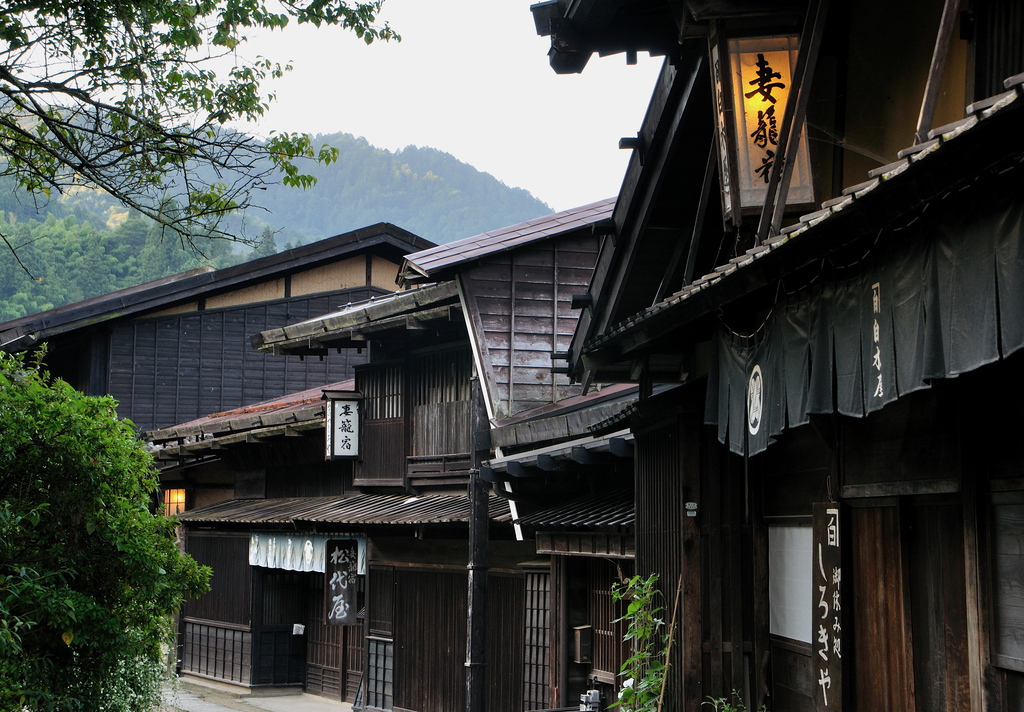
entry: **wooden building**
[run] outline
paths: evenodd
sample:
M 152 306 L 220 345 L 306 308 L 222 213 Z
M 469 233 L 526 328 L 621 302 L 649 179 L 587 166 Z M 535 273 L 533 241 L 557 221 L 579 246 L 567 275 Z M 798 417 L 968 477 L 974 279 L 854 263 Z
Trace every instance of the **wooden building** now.
M 533 541 L 537 555 L 550 558 L 550 564 L 534 575 L 542 576 L 551 605 L 542 611 L 544 623 L 534 634 L 542 643 L 535 652 L 546 665 L 535 677 L 525 709 L 559 708 L 577 703 L 588 690 L 597 690 L 605 701 L 613 700 L 619 685 L 619 669 L 629 653 L 620 619 L 626 610 L 612 600 L 614 585 L 632 576 L 635 551 L 633 473 L 633 438 L 628 428 L 601 435 L 593 434 L 593 427 L 619 415 L 636 401 L 637 387 L 616 385 L 581 394 L 501 421 L 490 432 L 494 456 L 483 463 L 482 476 L 516 502 L 518 516 L 516 521 L 525 539 Z
M 118 415 L 132 420 L 142 431 L 167 426 L 352 376 L 355 364 L 366 362 L 367 353 L 348 352 L 299 363 L 266 357 L 250 348 L 247 338 L 260 330 L 281 326 L 396 290 L 395 277 L 402 256 L 433 244 L 395 226 L 382 223 L 221 270 L 199 269 L 0 324 L 0 349 L 10 352 L 32 349 L 46 343 L 48 370 L 90 395 L 110 394 L 119 401 Z
M 490 455 L 487 433 L 503 417 L 553 403 L 581 390 L 551 370 L 552 351 L 566 351 L 578 312 L 571 310 L 571 295 L 586 288 L 596 255 L 595 225 L 609 216 L 613 201 L 605 201 L 407 256 L 399 274 L 406 291 L 354 304 L 299 323 L 261 331 L 253 343 L 280 361 L 368 349 L 369 361 L 356 367 L 353 384 L 335 384 L 148 433 L 163 463 L 164 486 L 208 492 L 209 505 L 181 513 L 187 550 L 214 567 L 214 591 L 189 605 L 184 614 L 182 671 L 244 686 L 295 685 L 333 698 L 360 699 L 367 709 L 428 712 L 461 709 L 478 693 L 482 710 L 548 709 L 553 696 L 546 634 L 551 624 L 551 557 L 515 535 L 516 504 L 509 486 L 489 492 L 479 475 L 481 459 Z M 327 568 L 295 571 L 282 564 L 279 542 L 292 540 L 293 553 L 308 540 L 317 553 L 337 538 L 364 542 L 359 574 L 361 618 L 342 633 L 328 622 L 323 593 Z M 327 411 L 319 392 L 358 403 L 359 456 L 325 461 Z M 274 537 L 276 560 L 250 550 L 255 537 Z M 218 607 L 226 599 L 236 603 L 230 611 Z M 467 663 L 478 685 L 467 683 Z
M 736 689 L 751 709 L 941 711 L 1024 710 L 1022 461 L 1013 436 L 1022 388 L 1020 347 L 1024 344 L 1024 74 L 1024 10 L 1020 2 L 761 2 L 754 0 L 645 3 L 594 0 L 533 5 L 539 32 L 552 37 L 551 63 L 557 71 L 581 71 L 591 54 L 651 50 L 668 55 L 640 132 L 619 144 L 634 152 L 613 215 L 614 233 L 604 238 L 567 363 L 578 383 L 637 382 L 639 403 L 606 427 L 629 427 L 635 440 L 635 569 L 681 583 L 683 612 L 668 677 L 671 708 L 693 710 Z

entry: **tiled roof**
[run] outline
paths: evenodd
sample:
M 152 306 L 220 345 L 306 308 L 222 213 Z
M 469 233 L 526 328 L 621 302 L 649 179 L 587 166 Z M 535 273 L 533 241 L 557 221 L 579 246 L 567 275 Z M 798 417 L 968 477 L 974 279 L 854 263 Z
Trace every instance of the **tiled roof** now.
M 400 278 L 407 283 L 415 283 L 433 279 L 442 272 L 456 266 L 485 256 L 510 250 L 529 243 L 589 226 L 611 217 L 616 201 L 615 197 L 568 210 L 540 217 L 532 220 L 449 243 L 408 255 L 400 271 Z
M 823 202 L 822 209 L 805 215 L 760 246 L 752 248 L 659 302 L 619 323 L 585 344 L 583 351 L 587 354 L 628 342 L 640 329 L 652 328 L 658 333 L 667 332 L 721 306 L 724 285 L 754 285 L 762 283 L 761 274 L 781 276 L 780 265 L 799 250 L 799 256 L 825 254 L 840 245 L 836 242 L 840 230 L 850 225 L 875 220 L 884 210 L 907 210 L 911 198 L 923 202 L 952 189 L 960 179 L 973 177 L 970 173 L 960 175 L 950 167 L 962 163 L 972 164 L 976 174 L 996 167 L 999 162 L 1019 163 L 1024 158 L 1019 135 L 1024 119 L 1024 73 L 1005 80 L 1006 93 L 968 105 L 966 119 L 930 131 L 926 142 L 900 151 L 896 162 L 870 171 L 868 181 L 844 189 L 842 196 Z M 1015 143 L 1012 149 L 1002 141 L 1013 135 Z
M 303 430 L 323 427 L 324 409 L 323 390 L 354 391 L 354 380 L 350 379 L 289 394 L 273 399 L 219 413 L 209 415 L 184 423 L 146 433 L 146 439 L 157 444 L 158 457 L 200 455 L 209 450 L 229 444 L 235 440 L 244 441 L 246 434 L 271 428 L 289 428 Z M 232 440 L 231 436 L 242 436 Z
M 614 490 L 606 492 L 587 495 L 556 506 L 551 507 L 519 517 L 518 522 L 522 525 L 540 529 L 552 529 L 570 527 L 632 527 L 634 523 L 634 498 L 632 490 Z
M 470 501 L 465 493 L 412 496 L 403 495 L 365 494 L 346 497 L 315 497 L 229 500 L 179 514 L 179 520 L 190 523 L 227 523 L 257 525 L 289 525 L 300 528 L 305 524 L 374 525 L 413 525 L 469 522 L 470 516 Z M 493 521 L 506 522 L 511 520 L 508 500 L 492 495 L 489 499 L 489 516 Z

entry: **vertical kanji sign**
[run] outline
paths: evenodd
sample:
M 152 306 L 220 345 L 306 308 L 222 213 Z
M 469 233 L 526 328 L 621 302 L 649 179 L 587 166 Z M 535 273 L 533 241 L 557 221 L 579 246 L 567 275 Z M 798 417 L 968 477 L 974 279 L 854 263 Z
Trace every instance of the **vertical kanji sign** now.
M 730 189 L 737 192 L 741 208 L 759 208 L 764 204 L 773 164 L 782 157 L 777 155 L 785 108 L 794 82 L 793 71 L 796 63 L 799 40 L 797 36 L 771 36 L 767 37 L 735 37 L 727 41 L 731 71 L 731 112 L 734 123 L 737 184 Z M 787 167 L 791 175 L 786 205 L 810 204 L 815 203 L 806 133 L 801 131 L 798 136 L 793 163 Z
M 358 542 L 351 539 L 340 540 L 328 540 L 325 545 L 325 587 L 326 621 L 328 625 L 357 625 L 358 557 Z
M 350 397 L 339 397 L 339 392 L 325 391 L 324 396 L 327 401 L 327 411 L 325 415 L 325 433 L 326 459 L 351 458 L 358 458 L 360 453 L 360 399 L 351 397 L 351 393 L 342 394 Z
M 840 512 L 838 503 L 813 503 L 813 572 L 812 659 L 815 703 L 818 709 L 829 710 L 842 710 L 843 626 L 842 575 L 840 537 Z

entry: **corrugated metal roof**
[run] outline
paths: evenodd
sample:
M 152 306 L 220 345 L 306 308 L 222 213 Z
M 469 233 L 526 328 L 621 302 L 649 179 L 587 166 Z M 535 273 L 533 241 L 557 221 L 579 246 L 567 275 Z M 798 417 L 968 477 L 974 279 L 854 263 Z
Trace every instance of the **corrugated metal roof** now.
M 587 495 L 562 504 L 519 517 L 518 522 L 522 525 L 543 529 L 554 529 L 568 527 L 632 527 L 634 523 L 634 498 L 632 490 L 613 490 L 606 492 Z
M 347 525 L 411 525 L 468 522 L 470 517 L 470 503 L 467 494 L 424 495 L 420 496 L 368 494 L 342 498 L 324 497 L 230 500 L 185 512 L 178 517 L 180 521 L 191 523 L 228 523 L 254 525 L 342 524 Z M 489 499 L 489 517 L 498 522 L 510 522 L 511 518 L 508 500 L 492 495 Z
M 406 283 L 415 283 L 433 279 L 441 272 L 458 265 L 488 255 L 510 250 L 532 242 L 592 225 L 610 217 L 616 202 L 615 197 L 604 200 L 463 239 L 411 254 L 406 257 L 400 272 L 400 279 Z

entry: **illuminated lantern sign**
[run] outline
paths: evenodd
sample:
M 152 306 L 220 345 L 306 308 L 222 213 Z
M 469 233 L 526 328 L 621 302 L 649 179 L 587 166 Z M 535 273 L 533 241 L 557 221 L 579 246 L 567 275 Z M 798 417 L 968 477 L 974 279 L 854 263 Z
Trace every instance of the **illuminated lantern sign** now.
M 712 51 L 723 195 L 727 216 L 735 210 L 757 212 L 764 205 L 773 164 L 781 158 L 778 144 L 786 105 L 792 86 L 798 43 L 796 35 L 751 38 L 732 38 L 725 42 L 728 58 L 728 74 L 722 64 L 718 43 L 712 46 Z M 814 204 L 806 135 L 800 131 L 786 205 Z
M 361 400 L 353 392 L 324 391 L 324 397 L 327 401 L 328 408 L 325 419 L 325 433 L 326 459 L 358 458 L 360 453 L 360 408 Z

